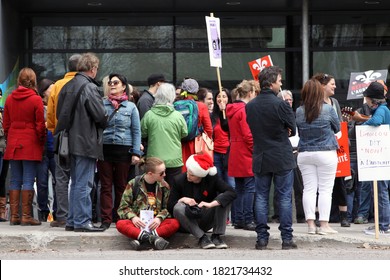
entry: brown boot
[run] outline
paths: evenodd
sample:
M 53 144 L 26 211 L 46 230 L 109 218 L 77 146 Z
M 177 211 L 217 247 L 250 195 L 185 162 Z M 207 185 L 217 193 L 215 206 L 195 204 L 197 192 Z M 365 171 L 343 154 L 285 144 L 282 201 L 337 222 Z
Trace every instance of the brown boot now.
M 6 208 L 6 197 L 0 197 L 0 222 L 5 222 L 6 220 L 5 214 Z
M 32 205 L 34 194 L 34 190 L 23 190 L 21 191 L 22 195 L 22 215 L 21 224 L 22 226 L 33 225 L 33 226 L 37 225 L 41 225 L 41 222 L 37 220 L 32 217 Z
M 11 213 L 10 218 L 10 225 L 20 225 L 21 221 L 20 220 L 19 212 L 20 194 L 20 190 L 9 190 L 10 210 Z

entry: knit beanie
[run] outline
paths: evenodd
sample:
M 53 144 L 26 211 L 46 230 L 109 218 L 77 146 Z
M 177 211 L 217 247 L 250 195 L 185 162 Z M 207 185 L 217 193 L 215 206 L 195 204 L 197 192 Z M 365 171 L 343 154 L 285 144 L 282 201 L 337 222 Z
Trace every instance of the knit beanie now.
M 189 170 L 194 176 L 201 177 L 205 177 L 208 175 L 213 176 L 217 174 L 217 168 L 213 165 L 213 161 L 209 155 L 207 154 L 194 154 L 196 155 L 192 155 L 187 159 L 186 164 L 187 170 Z

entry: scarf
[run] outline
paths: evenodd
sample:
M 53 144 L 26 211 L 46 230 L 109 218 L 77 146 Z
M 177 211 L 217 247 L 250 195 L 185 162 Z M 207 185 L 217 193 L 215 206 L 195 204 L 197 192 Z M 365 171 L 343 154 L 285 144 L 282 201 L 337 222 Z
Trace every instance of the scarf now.
M 118 96 L 119 95 L 110 94 L 108 98 L 109 100 L 112 104 L 116 111 L 119 107 L 121 102 L 128 100 L 128 95 L 124 92 L 123 94 Z

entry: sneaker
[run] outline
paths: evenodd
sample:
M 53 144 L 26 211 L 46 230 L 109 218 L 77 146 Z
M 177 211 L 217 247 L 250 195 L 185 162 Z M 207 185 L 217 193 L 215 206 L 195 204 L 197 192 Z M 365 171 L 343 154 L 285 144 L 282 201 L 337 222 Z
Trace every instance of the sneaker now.
M 199 246 L 203 249 L 209 249 L 216 248 L 215 244 L 214 244 L 206 234 L 204 234 L 199 240 Z
M 313 235 L 317 233 L 317 228 L 315 227 L 308 227 L 308 234 L 309 234 Z
M 215 248 L 220 249 L 224 249 L 228 248 L 228 245 L 221 239 L 220 235 L 216 234 L 212 234 L 211 239 L 212 242 L 215 246 Z
M 364 233 L 368 235 L 375 235 L 375 226 L 372 226 L 368 227 L 368 228 L 364 230 Z M 390 236 L 390 229 L 386 230 L 383 230 L 379 229 L 379 235 L 383 235 Z
M 255 248 L 258 250 L 265 250 L 267 249 L 268 241 L 269 240 L 258 240 L 256 243 Z
M 161 237 L 156 237 L 152 239 L 153 244 L 156 250 L 163 250 L 167 248 L 169 244 L 169 242 L 163 238 Z
M 129 244 L 130 244 L 130 249 L 132 250 L 136 250 L 136 251 L 140 249 L 140 242 L 137 240 L 131 240 Z
M 354 224 L 366 224 L 368 223 L 368 219 L 360 216 L 356 218 L 355 217 Z
M 297 247 L 296 243 L 295 243 L 291 240 L 284 240 L 282 243 L 282 249 L 284 250 L 297 249 Z

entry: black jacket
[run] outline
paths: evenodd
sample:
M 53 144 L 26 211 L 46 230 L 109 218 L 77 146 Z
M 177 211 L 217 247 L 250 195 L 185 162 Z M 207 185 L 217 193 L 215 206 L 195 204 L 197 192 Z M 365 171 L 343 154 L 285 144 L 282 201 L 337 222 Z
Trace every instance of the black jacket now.
M 57 107 L 57 117 L 58 121 L 55 132 L 55 135 L 67 127 L 75 98 L 82 85 L 87 83 L 82 92 L 76 107 L 74 118 L 69 131 L 69 146 L 70 154 L 98 159 L 103 159 L 103 148 L 102 133 L 107 124 L 107 114 L 104 107 L 102 98 L 99 93 L 97 83 L 90 77 L 82 73 L 77 73 L 74 78 L 64 85 L 60 92 Z
M 289 137 L 288 129 L 292 130 L 290 136 L 296 135 L 296 125 L 294 113 L 291 107 L 284 101 L 278 98 L 271 89 L 262 89 L 259 95 L 246 105 L 247 121 L 252 133 L 254 143 L 253 158 L 253 172 L 261 174 L 272 173 L 292 169 L 296 167 L 296 163 L 293 156 L 293 151 Z
M 174 176 L 172 187 L 171 185 L 170 195 L 168 203 L 168 210 L 172 215 L 174 207 L 180 198 L 185 197 L 193 198 L 198 204 L 202 201 L 207 202 L 211 202 L 214 200 L 218 201 L 222 207 L 225 207 L 231 203 L 237 196 L 235 190 L 230 186 L 223 181 L 218 175 L 212 176 L 207 175 L 206 177 L 202 178 L 201 182 L 197 184 L 187 181 L 187 173 L 183 173 L 175 177 Z

